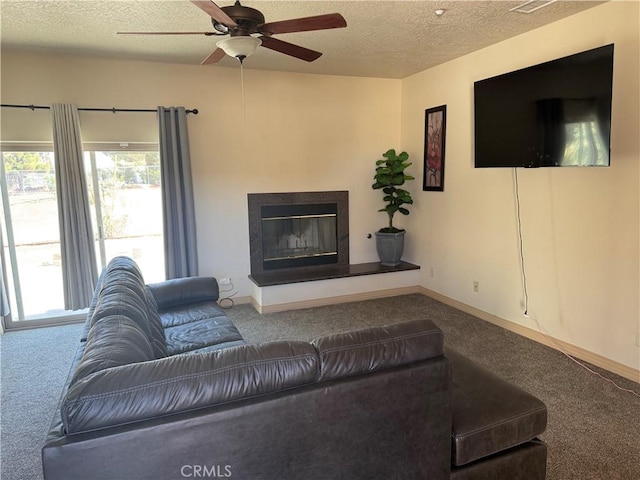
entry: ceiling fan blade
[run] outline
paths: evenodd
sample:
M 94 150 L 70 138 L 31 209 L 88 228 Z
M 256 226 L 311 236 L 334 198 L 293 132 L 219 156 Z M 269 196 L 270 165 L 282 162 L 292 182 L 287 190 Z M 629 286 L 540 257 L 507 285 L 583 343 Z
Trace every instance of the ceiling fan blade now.
M 329 14 L 281 21 L 265 24 L 261 29 L 261 33 L 268 34 L 277 34 L 328 29 L 337 28 L 342 28 L 347 26 L 346 20 L 338 13 Z
M 322 53 L 292 44 L 281 40 L 266 36 L 261 36 L 262 46 L 267 48 L 308 62 L 312 62 L 320 57 Z
M 201 65 L 213 64 L 219 62 L 225 55 L 225 51 L 220 48 L 218 48 L 215 50 L 207 57 L 201 62 Z
M 191 0 L 191 2 L 209 15 L 218 22 L 223 24 L 229 27 L 237 27 L 236 22 L 229 17 L 223 10 L 210 0 Z
M 219 35 L 213 32 L 117 32 L 118 35 L 202 35 L 206 36 Z

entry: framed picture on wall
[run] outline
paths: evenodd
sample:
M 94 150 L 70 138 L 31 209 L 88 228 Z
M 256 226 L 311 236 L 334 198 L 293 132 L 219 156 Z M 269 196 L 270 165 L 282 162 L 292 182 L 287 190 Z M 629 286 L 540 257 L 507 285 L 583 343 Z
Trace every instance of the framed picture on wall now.
M 437 107 L 431 108 L 425 110 L 425 131 L 424 164 L 423 191 L 444 191 L 445 155 L 446 113 L 446 105 L 442 105 Z

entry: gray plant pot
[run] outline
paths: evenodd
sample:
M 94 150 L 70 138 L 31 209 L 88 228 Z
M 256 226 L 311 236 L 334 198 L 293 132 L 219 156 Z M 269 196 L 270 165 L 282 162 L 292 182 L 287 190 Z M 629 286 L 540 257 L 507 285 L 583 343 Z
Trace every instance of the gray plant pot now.
M 395 266 L 400 265 L 404 247 L 404 240 L 405 230 L 397 233 L 391 233 L 375 232 L 377 252 L 382 265 L 387 266 Z

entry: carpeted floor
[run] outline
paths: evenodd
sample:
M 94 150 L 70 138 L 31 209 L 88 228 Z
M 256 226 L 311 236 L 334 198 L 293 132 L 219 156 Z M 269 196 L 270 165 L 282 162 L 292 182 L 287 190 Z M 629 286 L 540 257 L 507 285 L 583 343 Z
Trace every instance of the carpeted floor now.
M 416 294 L 404 296 L 279 313 L 260 315 L 248 305 L 239 305 L 227 312 L 248 343 L 282 339 L 309 340 L 317 336 L 369 326 L 386 324 L 408 319 L 427 318 L 432 320 L 444 331 L 447 344 L 501 376 L 536 395 L 548 405 L 549 423 L 543 438 L 549 446 L 547 480 L 628 480 L 640 477 L 640 398 L 618 389 L 580 367 L 560 353 L 423 296 Z M 81 326 L 76 325 L 8 333 L 1 337 L 1 426 L 0 479 L 41 480 L 40 450 L 78 342 Z M 591 366 L 626 388 L 640 390 L 640 385 Z
M 63 326 L 5 333 L 0 338 L 0 383 L 1 393 L 0 402 L 0 480 L 42 480 L 40 451 L 47 433 L 74 355 L 78 346 L 82 325 Z

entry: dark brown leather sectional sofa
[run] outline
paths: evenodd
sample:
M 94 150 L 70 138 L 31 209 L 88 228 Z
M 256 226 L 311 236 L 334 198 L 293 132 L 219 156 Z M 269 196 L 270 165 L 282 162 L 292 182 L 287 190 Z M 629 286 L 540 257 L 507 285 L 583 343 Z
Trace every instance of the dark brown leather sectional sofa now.
M 210 478 L 285 480 L 326 479 L 545 479 L 546 445 L 536 438 L 546 428 L 546 408 L 541 401 L 485 371 L 452 349 L 445 352 L 442 332 L 430 320 L 415 320 L 318 338 L 310 342 L 290 341 L 247 344 L 217 304 L 218 288 L 215 279 L 202 277 L 173 280 L 147 287 L 134 261 L 118 256 L 103 273 L 87 318 L 85 331 L 42 453 L 44 479 L 155 479 Z

